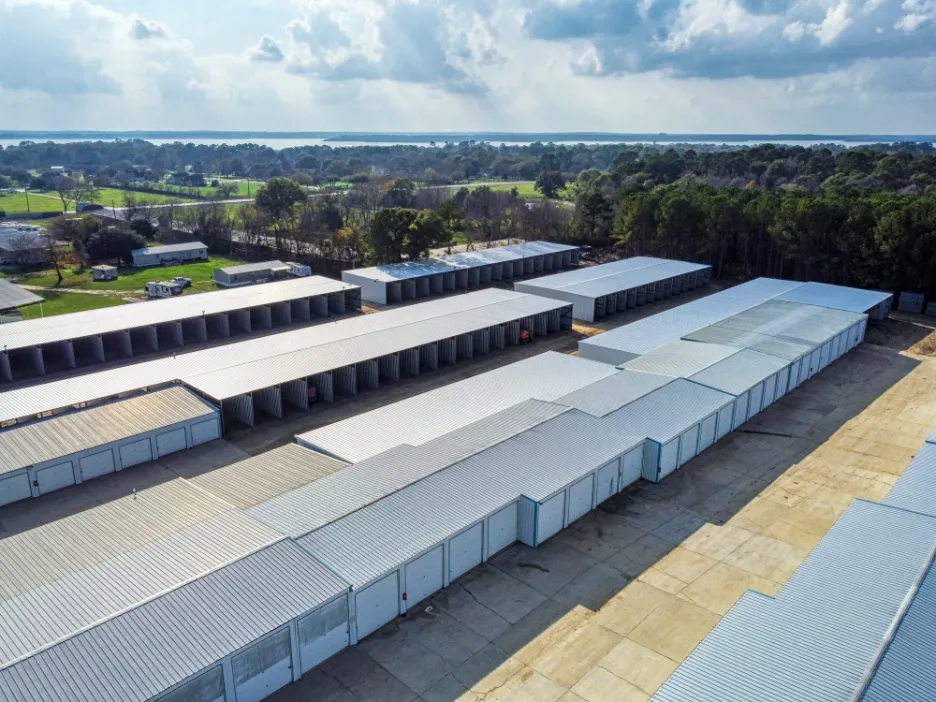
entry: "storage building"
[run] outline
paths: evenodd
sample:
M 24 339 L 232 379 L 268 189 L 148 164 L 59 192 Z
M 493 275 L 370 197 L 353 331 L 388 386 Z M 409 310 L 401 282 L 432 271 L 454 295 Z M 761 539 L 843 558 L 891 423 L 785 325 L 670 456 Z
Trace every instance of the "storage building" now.
M 214 274 L 215 283 L 219 286 L 229 288 L 270 282 L 287 278 L 290 273 L 290 265 L 278 260 L 274 260 L 226 267 L 215 269 Z
M 676 378 L 686 378 L 726 358 L 738 353 L 738 348 L 729 346 L 691 341 L 677 340 L 637 358 L 628 361 L 618 366 L 624 370 L 639 371 L 645 373 L 653 373 Z
M 198 241 L 168 245 L 142 248 L 131 252 L 134 267 L 158 266 L 203 261 L 208 260 L 208 250 L 206 245 Z
M 888 292 L 847 287 L 813 282 L 809 282 L 778 296 L 779 300 L 801 303 L 868 315 L 870 319 L 879 320 L 886 318 L 891 310 L 894 295 Z
M 708 283 L 711 277 L 711 266 L 644 257 L 638 257 L 515 283 L 514 290 L 567 301 L 573 303 L 573 315 L 576 319 L 593 322 L 610 315 L 698 288 Z
M 35 497 L 174 453 L 219 438 L 221 429 L 219 410 L 186 390 L 176 387 L 0 431 L 0 505 Z
M 0 278 L 0 312 L 34 304 L 40 304 L 44 302 L 44 299 L 26 289 L 16 285 L 5 279 Z
M 59 371 L 153 354 L 265 330 L 310 322 L 360 310 L 360 290 L 354 286 L 318 276 L 277 282 L 260 288 L 210 292 L 197 295 L 150 301 L 142 304 L 105 308 L 5 324 L 0 329 L 0 384 L 36 377 Z
M 103 264 L 91 267 L 93 280 L 98 281 L 116 280 L 119 276 L 117 267 Z

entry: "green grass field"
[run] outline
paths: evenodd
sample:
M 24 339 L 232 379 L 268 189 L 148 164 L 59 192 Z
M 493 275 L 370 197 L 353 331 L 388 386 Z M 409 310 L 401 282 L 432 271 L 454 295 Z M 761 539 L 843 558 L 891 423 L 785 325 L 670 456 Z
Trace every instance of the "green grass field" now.
M 42 316 L 46 317 L 68 313 L 121 305 L 128 303 L 116 295 L 97 295 L 51 291 L 43 291 L 38 294 L 46 300 L 42 305 L 41 313 L 38 304 L 20 308 L 23 320 L 34 319 Z
M 36 192 L 30 191 L 28 195 L 28 210 L 27 206 L 27 197 L 25 193 L 19 192 L 12 194 L 4 193 L 0 195 L 0 209 L 9 214 L 20 214 L 30 212 L 62 212 L 62 201 L 55 192 Z M 100 188 L 97 203 L 105 207 L 123 207 L 125 203 L 125 196 L 128 191 L 112 188 Z M 175 202 L 190 202 L 193 198 L 178 196 L 170 196 L 161 194 L 143 193 L 134 192 L 135 196 L 160 204 Z M 71 202 L 68 207 L 68 211 L 74 211 L 75 203 Z
M 4 211 L 8 214 L 20 214 L 30 212 L 61 212 L 61 200 L 56 195 L 54 200 L 29 192 L 27 209 L 27 197 L 25 193 L 19 192 L 12 194 L 4 192 L 0 194 L 0 210 Z

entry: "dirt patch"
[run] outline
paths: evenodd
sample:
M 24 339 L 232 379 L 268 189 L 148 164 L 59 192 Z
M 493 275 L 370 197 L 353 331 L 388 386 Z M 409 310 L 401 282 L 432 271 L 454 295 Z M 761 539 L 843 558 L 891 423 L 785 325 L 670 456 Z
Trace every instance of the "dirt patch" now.
M 913 315 L 902 313 L 893 313 L 888 319 L 869 324 L 866 334 L 866 341 L 877 345 L 926 356 L 936 356 L 936 320 L 919 315 Z

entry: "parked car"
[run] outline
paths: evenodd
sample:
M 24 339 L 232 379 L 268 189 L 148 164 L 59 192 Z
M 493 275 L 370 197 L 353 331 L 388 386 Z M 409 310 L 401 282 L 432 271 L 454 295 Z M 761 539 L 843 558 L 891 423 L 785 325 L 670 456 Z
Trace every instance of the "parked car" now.
M 187 277 L 177 276 L 172 278 L 170 282 L 176 283 L 184 288 L 191 287 L 192 283 L 192 279 Z

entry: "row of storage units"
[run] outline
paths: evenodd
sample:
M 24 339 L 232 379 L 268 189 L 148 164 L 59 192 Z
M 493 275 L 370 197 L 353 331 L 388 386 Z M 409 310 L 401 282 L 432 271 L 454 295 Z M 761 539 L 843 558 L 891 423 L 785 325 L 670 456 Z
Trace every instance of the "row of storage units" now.
M 243 291 L 233 290 L 206 293 L 199 296 L 150 301 L 132 309 L 116 307 L 58 316 L 51 320 L 31 320 L 4 325 L 0 333 L 0 383 L 8 383 L 72 369 L 144 356 L 276 328 L 281 328 L 362 310 L 360 289 L 353 285 L 315 276 L 272 284 L 248 297 Z
M 221 430 L 219 409 L 179 386 L 0 431 L 0 505 L 35 497 L 153 460 L 219 438 Z

